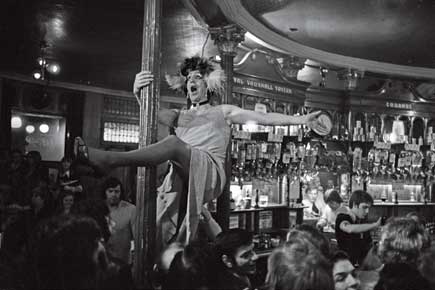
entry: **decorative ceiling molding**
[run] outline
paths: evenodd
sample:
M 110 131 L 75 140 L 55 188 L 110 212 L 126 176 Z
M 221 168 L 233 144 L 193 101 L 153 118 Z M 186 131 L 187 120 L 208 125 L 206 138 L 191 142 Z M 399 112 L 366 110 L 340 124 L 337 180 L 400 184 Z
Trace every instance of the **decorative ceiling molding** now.
M 411 77 L 421 79 L 435 79 L 435 69 L 401 65 L 357 58 L 331 53 L 309 47 L 293 41 L 282 36 L 264 25 L 249 13 L 242 4 L 240 0 L 218 0 L 217 3 L 225 15 L 230 19 L 248 31 L 253 35 L 264 42 L 269 44 L 268 47 L 271 48 L 275 47 L 280 51 L 284 51 L 288 54 L 311 59 L 321 62 L 348 68 L 352 68 L 367 71 L 375 72 L 390 75 L 395 75 Z

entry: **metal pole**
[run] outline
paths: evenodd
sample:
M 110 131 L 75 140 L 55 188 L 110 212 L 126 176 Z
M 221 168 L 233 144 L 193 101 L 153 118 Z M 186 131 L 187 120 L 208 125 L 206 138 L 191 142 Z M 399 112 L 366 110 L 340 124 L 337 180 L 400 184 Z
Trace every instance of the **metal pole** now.
M 151 85 L 141 92 L 140 107 L 140 125 L 139 148 L 143 148 L 155 142 L 157 138 L 157 116 L 159 104 L 160 92 L 160 53 L 161 31 L 160 25 L 161 19 L 161 0 L 145 0 L 144 7 L 143 40 L 141 69 L 151 71 L 155 78 Z M 142 167 L 138 168 L 137 179 L 137 190 L 136 195 L 137 217 L 135 231 L 135 254 L 134 259 L 135 263 L 134 276 L 138 287 L 141 288 L 146 285 L 146 278 L 151 271 L 154 260 L 154 254 L 156 234 L 156 169 L 153 165 L 152 167 Z

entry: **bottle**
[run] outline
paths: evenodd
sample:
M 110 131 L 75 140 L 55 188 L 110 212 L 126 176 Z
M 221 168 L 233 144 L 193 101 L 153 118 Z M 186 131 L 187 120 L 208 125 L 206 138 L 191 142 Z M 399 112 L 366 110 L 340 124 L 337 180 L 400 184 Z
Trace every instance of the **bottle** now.
M 254 208 L 259 208 L 259 192 L 257 188 L 256 193 L 255 200 L 255 204 Z
M 286 173 L 284 173 L 281 178 L 280 190 L 279 203 L 281 204 L 286 203 L 287 205 L 288 189 L 288 178 Z
M 249 193 L 249 192 L 248 190 L 245 198 L 245 209 L 250 209 L 252 205 L 252 201 L 251 197 Z
M 384 186 L 381 196 L 381 201 L 384 202 L 387 200 L 387 194 L 386 189 Z

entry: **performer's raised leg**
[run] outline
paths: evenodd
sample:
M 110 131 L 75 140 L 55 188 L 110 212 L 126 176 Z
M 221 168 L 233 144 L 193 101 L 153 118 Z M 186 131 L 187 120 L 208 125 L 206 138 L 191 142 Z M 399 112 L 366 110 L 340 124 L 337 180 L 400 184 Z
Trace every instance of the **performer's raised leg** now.
M 90 163 L 103 171 L 112 168 L 123 166 L 154 166 L 169 160 L 174 162 L 179 172 L 183 176 L 187 177 L 189 174 L 191 151 L 191 147 L 174 135 L 171 135 L 158 142 L 143 148 L 126 152 L 105 151 L 86 146 L 85 142 L 79 137 L 75 138 L 74 149 L 74 153 L 83 159 L 88 159 Z

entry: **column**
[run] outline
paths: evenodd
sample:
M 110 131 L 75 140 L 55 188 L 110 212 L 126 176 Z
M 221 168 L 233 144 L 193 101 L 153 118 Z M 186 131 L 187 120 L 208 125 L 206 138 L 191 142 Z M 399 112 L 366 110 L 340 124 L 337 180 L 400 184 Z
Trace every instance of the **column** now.
M 218 47 L 219 51 L 222 61 L 222 66 L 225 72 L 226 78 L 225 89 L 225 93 L 222 99 L 222 104 L 232 104 L 232 88 L 233 76 L 234 58 L 237 53 L 236 49 L 239 43 L 243 42 L 245 31 L 241 28 L 235 24 L 231 24 L 226 26 L 214 28 L 209 29 L 211 36 L 215 43 Z
M 222 66 L 224 70 L 226 78 L 225 85 L 225 93 L 222 97 L 222 104 L 232 104 L 232 92 L 233 78 L 234 58 L 237 54 L 236 49 L 238 44 L 244 40 L 245 31 L 234 23 L 226 26 L 209 29 L 212 38 L 218 47 L 222 61 Z M 231 148 L 231 142 L 227 148 L 226 163 L 226 170 L 227 182 L 223 192 L 217 201 L 217 215 L 216 217 L 217 221 L 221 226 L 223 230 L 228 229 L 229 223 L 231 192 L 230 194 L 231 174 L 231 156 L 230 152 Z
M 157 141 L 157 118 L 160 94 L 160 53 L 161 31 L 160 25 L 162 12 L 161 11 L 161 0 L 144 0 L 144 14 L 141 70 L 150 70 L 155 76 L 154 82 L 148 87 L 141 92 L 140 105 L 140 125 L 139 148 L 143 148 Z M 156 169 L 154 165 L 151 167 L 142 167 L 138 168 L 137 179 L 137 190 L 136 197 L 137 215 L 135 233 L 134 277 L 139 289 L 145 286 L 146 277 L 152 272 L 152 266 L 154 259 L 155 252 L 156 228 Z

